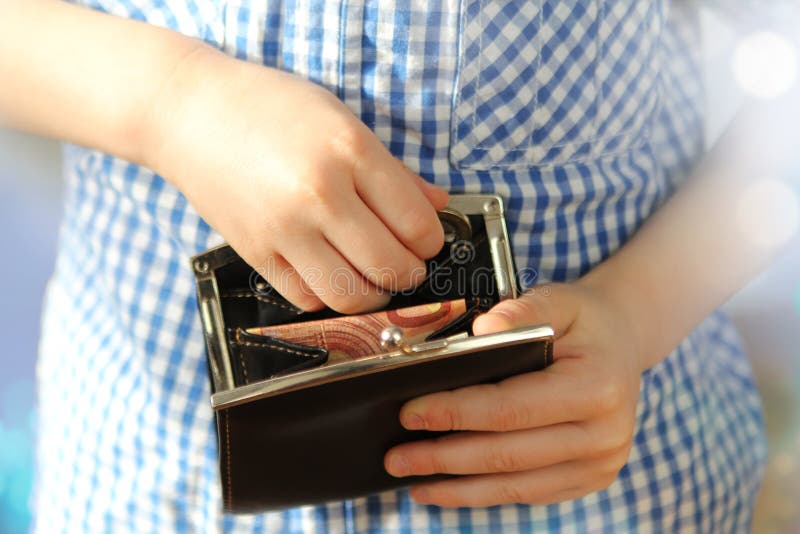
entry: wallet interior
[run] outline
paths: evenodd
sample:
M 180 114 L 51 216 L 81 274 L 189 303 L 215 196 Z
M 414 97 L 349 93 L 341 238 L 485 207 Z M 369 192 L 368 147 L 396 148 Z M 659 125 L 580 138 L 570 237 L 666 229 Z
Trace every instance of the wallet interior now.
M 295 372 L 325 365 L 329 362 L 329 350 L 323 343 L 295 343 L 273 336 L 260 335 L 257 328 L 330 319 L 343 315 L 329 308 L 311 312 L 301 310 L 285 299 L 226 244 L 193 259 L 209 356 L 212 385 L 215 391 L 235 388 Z M 472 319 L 502 299 L 516 296 L 516 281 L 511 275 L 514 271 L 499 197 L 488 195 L 453 196 L 447 215 L 469 222 L 456 232 L 448 232 L 448 217 L 440 216 L 445 227 L 446 242 L 440 252 L 426 262 L 426 277 L 416 288 L 392 294 L 386 310 L 396 310 L 421 305 L 463 300 L 465 309 L 424 337 L 426 341 L 454 336 L 470 336 Z

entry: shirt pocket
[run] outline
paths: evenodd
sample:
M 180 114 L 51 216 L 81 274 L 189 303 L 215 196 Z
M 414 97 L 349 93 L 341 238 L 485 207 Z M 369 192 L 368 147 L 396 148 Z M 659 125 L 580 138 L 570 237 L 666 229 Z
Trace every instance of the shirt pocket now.
M 451 118 L 449 156 L 451 165 L 458 169 L 486 170 L 579 162 L 629 150 L 647 142 L 651 120 L 657 108 L 658 42 L 663 16 L 662 3 L 645 0 L 461 0 L 458 63 Z

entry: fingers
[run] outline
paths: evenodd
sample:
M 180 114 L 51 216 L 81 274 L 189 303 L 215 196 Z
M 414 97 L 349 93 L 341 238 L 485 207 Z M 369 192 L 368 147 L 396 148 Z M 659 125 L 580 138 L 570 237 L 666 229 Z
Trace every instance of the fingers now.
M 608 487 L 616 478 L 624 462 L 617 457 L 609 457 L 597 461 L 589 460 L 562 463 L 531 471 L 462 477 L 417 486 L 411 489 L 411 496 L 419 503 L 450 507 L 462 506 L 467 507 L 483 507 L 506 503 L 549 504 L 577 498 Z
M 414 287 L 424 279 L 424 260 L 437 254 L 443 246 L 443 230 L 436 211 L 445 207 L 448 201 L 447 193 L 413 173 L 400 161 L 389 153 L 377 137 L 362 124 L 358 123 L 343 129 L 331 139 L 332 146 L 345 166 L 337 165 L 323 172 L 317 172 L 309 183 L 317 213 L 310 213 L 325 236 L 349 263 L 368 280 L 375 285 L 389 290 L 399 290 Z M 343 174 L 336 177 L 337 170 Z
M 295 269 L 279 254 L 273 254 L 267 260 L 264 265 L 255 270 L 280 294 L 294 305 L 306 311 L 316 311 L 323 308 L 324 304 L 309 287 Z M 253 288 L 257 291 L 261 291 L 261 288 Z
M 543 428 L 504 433 L 482 432 L 468 432 L 448 435 L 440 439 L 408 443 L 392 448 L 385 458 L 385 469 L 396 478 L 414 475 L 428 475 L 442 473 L 460 475 L 524 471 L 559 463 L 589 454 L 597 453 L 596 443 L 592 443 L 592 436 L 577 424 L 562 424 Z
M 596 384 L 579 369 L 580 360 L 566 358 L 556 362 L 545 370 L 511 377 L 497 384 L 478 385 L 427 395 L 410 401 L 403 406 L 400 413 L 400 420 L 404 427 L 412 430 L 423 429 L 435 431 L 465 430 L 478 431 L 510 431 L 543 426 L 565 422 L 584 420 L 623 402 L 624 393 L 615 381 Z
M 312 239 L 298 239 L 285 252 L 286 259 L 296 270 L 310 291 L 329 307 L 338 312 L 348 314 L 368 311 L 384 307 L 388 302 L 391 294 L 374 286 L 362 277 L 322 235 Z
M 631 444 L 633 425 L 627 419 L 620 417 L 610 417 L 603 420 L 584 423 L 568 423 L 533 429 L 511 432 L 466 432 L 447 435 L 438 439 L 406 443 L 392 448 L 385 457 L 386 471 L 397 477 L 438 474 L 467 475 L 525 471 L 569 461 L 607 456 L 627 456 Z
M 336 214 L 337 224 L 325 227 L 325 234 L 332 245 L 360 272 L 362 276 L 374 285 L 390 291 L 396 291 L 414 287 L 425 279 L 425 263 L 402 244 L 358 197 L 356 201 L 343 208 L 347 213 Z
M 376 138 L 377 147 L 355 156 L 362 158 L 355 161 L 354 178 L 357 192 L 366 204 L 395 236 L 420 259 L 426 259 L 435 256 L 442 248 L 444 241 L 443 230 L 435 210 L 446 204 L 446 194 L 439 193 L 437 188 L 429 184 L 423 185 L 423 181 L 389 153 Z

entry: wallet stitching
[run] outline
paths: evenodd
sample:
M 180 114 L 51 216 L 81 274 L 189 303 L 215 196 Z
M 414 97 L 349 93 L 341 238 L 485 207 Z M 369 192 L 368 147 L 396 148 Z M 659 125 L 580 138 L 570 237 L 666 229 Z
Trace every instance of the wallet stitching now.
M 240 357 L 242 369 L 243 370 L 244 380 L 245 384 L 249 384 L 249 380 L 247 368 L 245 359 L 244 354 L 243 352 L 240 352 Z
M 268 348 L 284 352 L 293 354 L 307 358 L 313 358 L 314 356 L 306 354 L 302 352 L 282 347 L 278 345 L 273 344 L 266 342 L 244 341 L 236 341 L 236 340 L 231 343 L 243 346 L 248 346 L 258 348 Z
M 257 300 L 271 304 L 279 307 L 293 312 L 298 315 L 303 313 L 303 310 L 291 305 L 287 305 L 272 299 L 270 299 L 262 295 L 256 294 L 254 293 L 253 295 Z
M 231 470 L 231 460 L 230 435 L 229 414 L 225 412 L 226 444 L 226 473 L 227 485 L 228 507 L 232 509 L 233 508 L 232 501 L 232 493 Z
M 547 338 L 545 342 L 545 365 L 546 365 L 552 361 L 552 357 L 550 355 L 550 346 L 551 342 L 550 338 Z
M 251 291 L 242 291 L 240 292 L 228 292 L 221 294 L 221 298 L 255 298 L 260 301 L 277 306 L 284 309 L 300 314 L 304 311 L 296 307 L 282 303 L 278 301 L 256 293 Z

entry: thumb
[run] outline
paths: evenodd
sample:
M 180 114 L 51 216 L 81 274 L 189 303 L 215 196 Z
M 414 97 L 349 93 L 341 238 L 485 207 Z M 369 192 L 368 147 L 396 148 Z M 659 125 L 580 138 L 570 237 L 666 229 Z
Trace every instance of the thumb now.
M 504 300 L 497 304 L 487 312 L 477 317 L 473 323 L 473 331 L 475 335 L 480 335 L 494 333 L 520 327 L 549 323 L 553 328 L 557 337 L 563 334 L 574 320 L 575 314 L 575 308 L 566 286 L 554 284 L 550 285 L 535 286 L 528 292 L 516 299 Z

